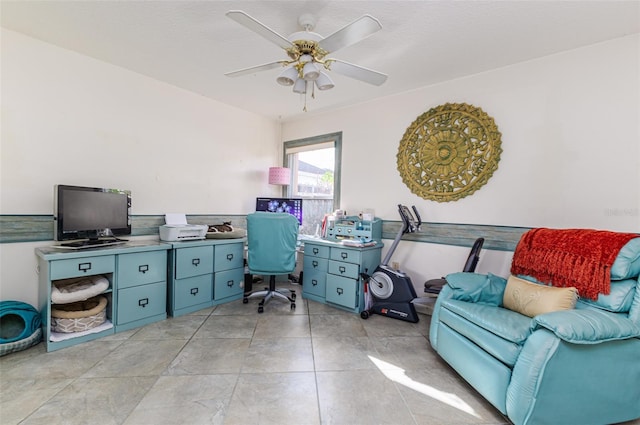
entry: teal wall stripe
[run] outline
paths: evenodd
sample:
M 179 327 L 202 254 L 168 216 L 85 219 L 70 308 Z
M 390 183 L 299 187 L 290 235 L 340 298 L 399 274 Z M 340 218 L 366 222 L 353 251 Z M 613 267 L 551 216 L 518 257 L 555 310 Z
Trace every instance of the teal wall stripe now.
M 458 246 L 471 247 L 477 238 L 482 237 L 486 240 L 482 248 L 501 251 L 514 251 L 521 235 L 531 228 L 502 226 L 469 224 L 437 223 L 426 223 L 422 223 L 420 231 L 404 235 L 402 240 L 408 240 L 417 242 L 430 243 Z M 402 222 L 394 221 L 383 221 L 383 238 L 388 239 L 394 239 L 402 225 Z
M 484 248 L 503 251 L 513 251 L 522 234 L 530 228 L 469 224 L 437 223 L 423 223 L 419 232 L 404 235 L 403 240 L 418 242 L 470 247 L 479 236 L 485 238 Z M 53 230 L 53 215 L 0 215 L 0 243 L 50 241 L 54 239 Z M 158 227 L 164 223 L 164 215 L 132 215 L 132 236 L 159 235 Z M 230 221 L 234 227 L 246 228 L 246 215 L 187 215 L 188 222 L 194 224 L 219 224 Z M 383 221 L 383 238 L 393 240 L 403 223 L 398 221 Z
M 53 217 L 50 215 L 0 215 L 0 243 L 17 242 L 24 242 L 53 240 Z

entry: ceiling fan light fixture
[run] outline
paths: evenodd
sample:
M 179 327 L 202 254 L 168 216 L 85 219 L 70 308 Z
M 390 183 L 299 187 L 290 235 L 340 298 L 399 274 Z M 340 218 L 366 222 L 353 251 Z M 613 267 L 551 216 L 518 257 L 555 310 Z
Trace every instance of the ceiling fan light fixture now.
M 285 86 L 293 86 L 298 77 L 298 71 L 294 67 L 290 66 L 283 70 L 276 80 L 278 84 Z
M 313 32 L 316 22 L 315 16 L 308 14 L 301 15 L 298 22 L 303 29 L 286 38 L 241 10 L 231 10 L 225 15 L 284 50 L 289 59 L 282 60 L 225 73 L 229 78 L 277 68 L 283 65 L 287 67 L 275 78 L 279 85 L 292 87 L 295 93 L 304 95 L 305 103 L 304 111 L 306 111 L 307 94 L 314 98 L 315 90 L 328 90 L 336 86 L 331 78 L 324 70 L 334 72 L 361 81 L 378 86 L 386 81 L 387 75 L 370 69 L 333 58 L 327 58 L 328 54 L 356 43 L 382 29 L 380 22 L 370 15 L 364 15 L 335 32 L 325 37 Z
M 315 83 L 318 89 L 322 91 L 327 90 L 328 90 L 334 87 L 334 83 L 330 77 L 329 76 L 329 75 L 324 72 L 320 72 L 318 77 L 315 81 Z
M 301 78 L 300 78 L 295 81 L 295 83 L 293 87 L 293 92 L 301 94 L 305 94 L 306 93 L 307 85 L 307 81 Z
M 303 78 L 308 81 L 313 81 L 317 79 L 320 75 L 320 71 L 318 67 L 315 63 L 311 62 L 306 62 L 303 68 Z

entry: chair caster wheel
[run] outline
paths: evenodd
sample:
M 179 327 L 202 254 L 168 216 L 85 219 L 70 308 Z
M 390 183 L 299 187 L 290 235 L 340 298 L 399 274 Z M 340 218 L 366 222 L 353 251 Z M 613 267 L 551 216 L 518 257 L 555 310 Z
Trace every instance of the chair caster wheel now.
M 243 298 L 243 304 L 247 304 L 249 300 L 247 299 L 249 298 Z
M 295 310 L 296 306 L 296 305 L 295 303 L 291 303 L 291 310 Z
M 360 315 L 362 319 L 366 319 L 365 320 L 369 318 L 369 313 L 366 309 L 365 311 L 362 311 Z
M 294 291 L 293 293 L 292 291 L 291 297 L 294 301 L 296 299 L 296 295 Z
M 259 306 L 258 309 L 258 313 L 262 313 L 264 312 L 264 308 L 261 306 Z

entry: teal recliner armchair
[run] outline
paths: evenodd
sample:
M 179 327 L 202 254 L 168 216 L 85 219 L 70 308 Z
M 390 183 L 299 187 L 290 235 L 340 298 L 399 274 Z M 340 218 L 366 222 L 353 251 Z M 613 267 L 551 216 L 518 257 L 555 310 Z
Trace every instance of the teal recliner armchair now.
M 610 294 L 599 294 L 596 300 L 578 297 L 573 308 L 527 315 L 505 307 L 505 292 L 512 281 L 491 274 L 457 273 L 446 276 L 447 282 L 435 304 L 430 327 L 430 342 L 439 355 L 484 397 L 515 424 L 604 425 L 640 418 L 640 238 L 630 240 L 621 250 L 611 268 Z M 528 294 L 518 288 L 515 294 L 525 309 L 545 296 L 535 292 Z M 524 285 L 545 286 L 531 276 L 518 275 L 527 281 Z
M 295 270 L 296 262 L 296 250 L 299 227 L 298 221 L 293 215 L 286 213 L 255 212 L 247 215 L 247 229 L 248 247 L 247 262 L 250 275 L 261 275 L 265 277 L 269 276 L 269 287 L 264 290 L 245 294 L 242 302 L 247 303 L 249 298 L 262 297 L 257 310 L 261 314 L 264 310 L 264 305 L 274 298 L 290 302 L 291 309 L 295 309 L 295 292 L 287 290 L 280 290 L 276 288 L 276 275 L 288 275 Z

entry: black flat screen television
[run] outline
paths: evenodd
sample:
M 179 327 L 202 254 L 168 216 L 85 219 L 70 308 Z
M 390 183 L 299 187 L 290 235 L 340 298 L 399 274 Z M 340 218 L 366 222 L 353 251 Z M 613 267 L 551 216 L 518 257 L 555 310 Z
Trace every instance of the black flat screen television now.
M 106 242 L 113 241 L 116 237 L 131 234 L 131 192 L 127 190 L 61 185 L 56 185 L 54 189 L 54 233 L 56 241 L 65 241 L 83 239 L 87 242 L 77 245 L 98 245 L 104 242 L 104 238 L 109 238 Z
M 258 197 L 256 200 L 256 211 L 271 212 L 283 212 L 291 214 L 297 218 L 300 225 L 302 225 L 303 212 L 302 203 L 302 199 L 298 198 L 276 198 Z

